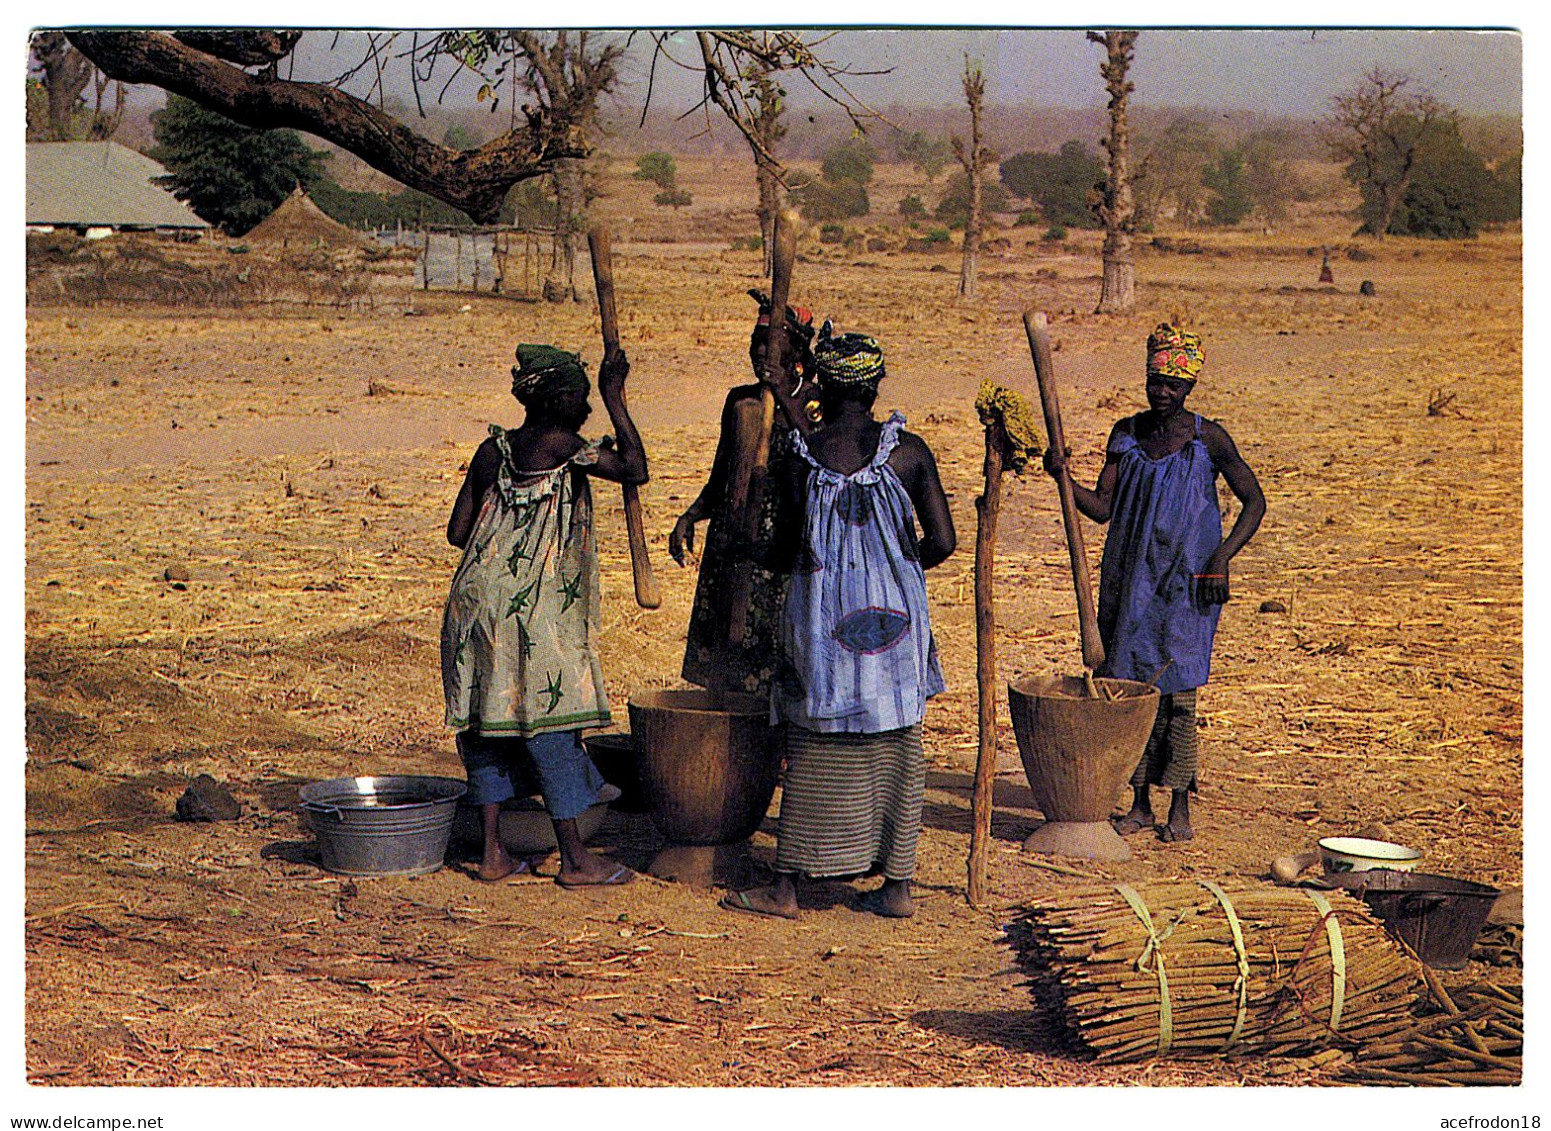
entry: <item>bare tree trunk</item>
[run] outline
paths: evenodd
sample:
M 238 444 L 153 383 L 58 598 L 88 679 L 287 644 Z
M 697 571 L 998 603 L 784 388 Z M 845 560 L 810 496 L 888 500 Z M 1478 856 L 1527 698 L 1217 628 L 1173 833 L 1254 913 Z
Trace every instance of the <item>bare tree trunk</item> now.
M 585 204 L 582 162 L 571 159 L 557 161 L 555 176 L 557 208 L 550 277 L 544 285 L 545 297 L 551 302 L 582 301 L 575 280 L 576 261 L 580 250 Z
M 74 114 L 79 99 L 91 79 L 94 69 L 90 61 L 72 46 L 61 32 L 43 32 L 34 37 L 33 48 L 43 68 L 43 83 L 48 99 L 49 134 L 54 141 L 71 140 Z
M 758 213 L 763 253 L 762 272 L 767 278 L 771 275 L 773 262 L 773 243 L 775 218 L 781 209 L 780 168 L 774 157 L 775 144 L 785 135 L 785 128 L 781 121 L 783 110 L 782 92 L 770 74 L 764 73 L 754 83 L 754 104 L 756 112 L 753 123 L 754 132 L 759 144 L 754 149 L 759 200 Z
M 775 218 L 780 210 L 779 182 L 774 168 L 761 161 L 757 161 L 757 180 L 759 195 L 758 217 L 763 251 L 762 273 L 768 277 L 772 271 L 774 226 Z
M 969 191 L 969 204 L 958 293 L 965 298 L 973 299 L 977 293 L 978 263 L 983 237 L 983 191 L 984 169 L 996 159 L 982 141 L 982 113 L 985 84 L 983 74 L 978 66 L 972 66 L 966 56 L 963 88 L 970 113 L 971 125 L 970 141 L 967 147 L 955 137 L 954 150 L 966 172 Z
M 1088 39 L 1103 46 L 1107 57 L 1100 70 L 1109 94 L 1109 131 L 1102 143 L 1108 155 L 1108 172 L 1097 214 L 1107 229 L 1103 250 L 1103 282 L 1097 313 L 1129 313 L 1135 305 L 1135 269 L 1133 245 L 1136 213 L 1130 170 L 1128 100 L 1134 85 L 1126 79 L 1138 33 L 1134 31 L 1107 31 L 1103 33 L 1087 32 Z

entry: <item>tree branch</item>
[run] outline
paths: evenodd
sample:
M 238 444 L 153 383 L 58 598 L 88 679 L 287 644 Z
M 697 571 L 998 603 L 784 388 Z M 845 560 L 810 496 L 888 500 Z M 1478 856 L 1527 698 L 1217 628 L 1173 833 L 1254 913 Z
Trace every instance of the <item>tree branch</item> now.
M 252 128 L 296 128 L 333 142 L 406 185 L 458 207 L 480 223 L 494 222 L 508 190 L 520 181 L 550 172 L 556 159 L 586 156 L 587 150 L 569 123 L 551 118 L 542 109 L 526 108 L 527 129 L 513 129 L 474 150 L 460 151 L 434 143 L 375 106 L 328 85 L 277 79 L 270 74 L 252 75 L 160 32 L 79 31 L 67 33 L 72 44 L 108 75 L 123 82 L 149 83 L 180 95 Z

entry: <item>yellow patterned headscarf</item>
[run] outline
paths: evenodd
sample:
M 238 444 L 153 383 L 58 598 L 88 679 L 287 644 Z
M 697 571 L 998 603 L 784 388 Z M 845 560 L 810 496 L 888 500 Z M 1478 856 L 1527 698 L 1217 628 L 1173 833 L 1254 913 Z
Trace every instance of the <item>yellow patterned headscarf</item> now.
M 883 350 L 875 338 L 861 333 L 846 333 L 834 336 L 832 324 L 826 319 L 813 348 L 813 352 L 818 379 L 822 383 L 844 386 L 876 385 L 885 375 Z
M 1199 334 L 1181 330 L 1168 322 L 1159 324 L 1147 340 L 1147 372 L 1194 381 L 1198 379 L 1204 363 L 1204 352 Z

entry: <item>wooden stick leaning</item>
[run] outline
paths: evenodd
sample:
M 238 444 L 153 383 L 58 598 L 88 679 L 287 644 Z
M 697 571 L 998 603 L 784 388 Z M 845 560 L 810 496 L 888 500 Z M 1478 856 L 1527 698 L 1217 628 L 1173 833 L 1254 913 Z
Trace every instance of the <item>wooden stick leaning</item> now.
M 1082 655 L 1089 695 L 1093 695 L 1092 672 L 1104 663 L 1105 654 L 1098 629 L 1086 554 L 1070 474 L 1066 472 L 1056 479 L 1078 609 Z M 1048 446 L 1063 457 L 1066 453 L 1047 331 L 1047 318 L 1042 312 L 1028 310 L 1022 316 L 1034 363 L 1046 425 Z
M 752 436 L 741 434 L 729 493 L 728 517 L 747 542 L 756 539 L 764 494 L 775 408 L 774 394 L 767 385 L 761 389 L 759 426 Z M 765 370 L 767 381 L 781 381 L 784 371 L 785 322 L 792 269 L 795 258 L 795 219 L 785 210 L 776 217 L 773 242 L 771 308 Z M 753 563 L 747 559 L 734 564 L 727 607 L 728 623 L 727 640 L 732 644 L 741 644 L 745 633 Z
M 639 606 L 648 609 L 658 608 L 661 603 L 660 591 L 652 569 L 644 532 L 644 520 L 637 485 L 622 484 L 624 507 L 636 599 Z M 588 238 L 599 305 L 602 334 L 606 356 L 612 356 L 619 348 L 618 328 L 612 269 L 610 237 L 606 228 L 598 226 L 589 231 Z
M 994 557 L 1006 441 L 1000 417 L 994 412 L 984 415 L 985 433 L 984 491 L 976 501 L 977 519 L 974 574 L 979 739 L 972 799 L 971 843 L 967 866 L 967 899 L 972 906 L 983 907 L 988 897 L 987 859 L 992 814 L 996 757 L 996 677 L 995 650 Z

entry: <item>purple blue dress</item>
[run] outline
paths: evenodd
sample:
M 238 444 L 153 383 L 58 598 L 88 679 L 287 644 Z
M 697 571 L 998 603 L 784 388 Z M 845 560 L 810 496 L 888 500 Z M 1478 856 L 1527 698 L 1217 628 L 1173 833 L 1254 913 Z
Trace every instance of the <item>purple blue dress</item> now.
M 1113 436 L 1108 455 L 1118 458 L 1116 484 L 1101 565 L 1097 618 L 1106 656 L 1099 675 L 1155 682 L 1163 695 L 1205 686 L 1208 680 L 1211 652 L 1221 606 L 1198 601 L 1194 575 L 1200 573 L 1222 542 L 1222 516 L 1216 488 L 1217 470 L 1201 437 L 1201 418 L 1196 414 L 1194 436 L 1179 451 L 1154 460 L 1146 455 L 1130 430 Z

